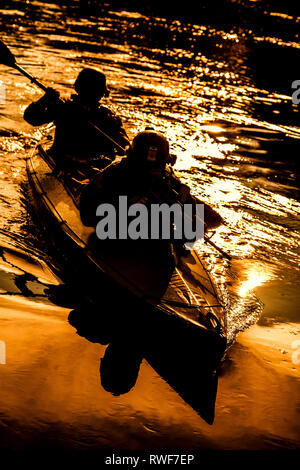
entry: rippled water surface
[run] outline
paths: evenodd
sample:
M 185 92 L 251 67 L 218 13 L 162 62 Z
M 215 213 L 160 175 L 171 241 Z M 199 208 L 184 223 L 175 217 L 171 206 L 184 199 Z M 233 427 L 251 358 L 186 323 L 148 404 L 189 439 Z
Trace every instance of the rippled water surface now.
M 163 18 L 166 12 L 148 8 L 132 11 L 116 9 L 83 8 L 84 2 L 72 2 L 62 5 L 40 2 L 6 2 L 0 12 L 2 28 L 1 39 L 11 48 L 20 64 L 48 86 L 55 87 L 64 96 L 70 95 L 76 76 L 83 66 L 96 66 L 106 73 L 111 94 L 105 103 L 121 116 L 130 138 L 149 124 L 166 135 L 177 158 L 176 169 L 182 180 L 190 185 L 194 193 L 218 210 L 226 222 L 213 236 L 214 242 L 234 256 L 230 265 L 208 246 L 201 247 L 214 278 L 227 298 L 230 348 L 220 370 L 215 423 L 210 427 L 174 390 L 148 360 L 142 362 L 137 383 L 129 393 L 116 397 L 103 390 L 99 382 L 99 357 L 103 356 L 106 347 L 79 337 L 67 321 L 72 304 L 57 302 L 57 286 L 61 285 L 58 262 L 28 210 L 28 192 L 24 158 L 47 129 L 29 127 L 22 118 L 25 107 L 42 93 L 16 71 L 0 65 L 0 80 L 5 84 L 6 102 L 0 106 L 0 211 L 0 244 L 3 248 L 0 263 L 0 340 L 5 341 L 7 349 L 7 365 L 0 365 L 0 437 L 5 447 L 19 448 L 43 445 L 71 448 L 213 448 L 256 449 L 295 448 L 299 442 L 299 395 L 298 391 L 299 367 L 295 342 L 299 339 L 300 280 L 299 275 L 300 201 L 299 180 L 300 122 L 299 108 L 291 100 L 291 83 L 297 79 L 300 13 L 293 2 L 244 2 L 218 2 L 225 11 L 234 11 L 232 26 L 220 12 L 214 16 L 207 5 L 203 12 L 203 25 L 192 12 L 175 11 L 173 17 Z M 125 352 L 129 344 L 122 342 Z

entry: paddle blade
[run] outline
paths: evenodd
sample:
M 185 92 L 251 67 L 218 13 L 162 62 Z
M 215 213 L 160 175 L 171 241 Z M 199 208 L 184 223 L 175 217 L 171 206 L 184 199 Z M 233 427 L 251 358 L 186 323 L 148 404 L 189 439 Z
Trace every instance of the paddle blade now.
M 7 66 L 14 67 L 16 63 L 15 57 L 14 56 L 5 44 L 0 40 L 0 64 L 6 65 Z

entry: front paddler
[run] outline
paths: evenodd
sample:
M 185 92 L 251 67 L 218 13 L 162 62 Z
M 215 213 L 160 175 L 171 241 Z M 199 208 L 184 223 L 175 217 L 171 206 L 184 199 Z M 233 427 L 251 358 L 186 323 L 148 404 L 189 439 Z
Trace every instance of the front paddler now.
M 82 164 L 90 163 L 96 166 L 96 161 L 101 168 L 101 160 L 104 166 L 115 158 L 116 154 L 120 155 L 124 154 L 124 149 L 128 146 L 129 141 L 121 120 L 114 112 L 100 103 L 101 99 L 109 95 L 104 74 L 96 69 L 86 68 L 79 73 L 74 85 L 76 93 L 66 100 L 61 100 L 58 93 L 50 87 L 42 98 L 28 106 L 24 113 L 24 119 L 33 126 L 39 126 L 53 121 L 56 127 L 54 142 L 49 152 L 61 169 L 70 172 Z M 102 133 L 95 128 L 93 124 L 101 129 Z M 101 159 L 102 155 L 107 158 Z M 104 134 L 110 137 L 108 139 Z
M 82 221 L 85 225 L 95 227 L 97 223 L 96 209 L 100 203 L 108 203 L 117 207 L 119 196 L 127 196 L 129 204 L 143 203 L 149 206 L 149 203 L 172 204 L 176 202 L 183 204 L 204 204 L 204 211 L 205 231 L 215 228 L 223 223 L 222 217 L 212 208 L 191 194 L 190 188 L 176 177 L 171 166 L 173 162 L 170 153 L 168 140 L 160 133 L 150 130 L 145 130 L 134 138 L 131 146 L 127 152 L 127 155 L 116 160 L 100 172 L 82 191 L 80 211 Z M 177 246 L 183 244 L 187 241 L 183 238 L 181 242 L 177 240 Z

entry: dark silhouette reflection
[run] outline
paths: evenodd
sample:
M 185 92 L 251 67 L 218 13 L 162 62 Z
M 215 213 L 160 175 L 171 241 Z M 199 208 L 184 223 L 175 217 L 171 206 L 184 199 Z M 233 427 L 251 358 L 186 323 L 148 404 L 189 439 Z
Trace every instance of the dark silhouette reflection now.
M 99 343 L 103 345 L 108 345 L 104 356 L 100 362 L 100 377 L 103 388 L 114 395 L 120 395 L 129 392 L 135 384 L 138 376 L 140 364 L 143 358 L 141 348 L 135 340 L 130 331 L 124 331 L 122 326 L 123 334 L 114 327 L 115 318 L 107 317 L 92 309 L 90 311 L 82 308 L 71 311 L 68 318 L 69 322 L 77 331 L 79 335 L 94 343 Z
M 217 349 L 213 351 L 214 345 L 210 350 L 208 343 L 199 336 L 199 331 L 194 329 L 189 325 L 166 318 L 159 318 L 161 314 L 154 312 L 137 311 L 125 312 L 123 307 L 120 315 L 114 311 L 107 314 L 100 306 L 96 308 L 78 308 L 70 312 L 69 321 L 79 335 L 94 343 L 99 343 L 107 346 L 104 356 L 100 361 L 100 378 L 103 388 L 114 395 L 119 395 L 129 392 L 134 386 L 137 380 L 141 363 L 144 358 L 163 379 L 209 424 L 213 423 L 218 380 L 214 368 L 220 357 Z M 151 320 L 147 318 L 151 312 Z
M 143 358 L 141 351 L 126 343 L 118 342 L 113 342 L 108 345 L 105 354 L 100 363 L 100 377 L 103 388 L 107 391 L 117 396 L 129 392 L 134 386 L 137 380 L 141 362 Z

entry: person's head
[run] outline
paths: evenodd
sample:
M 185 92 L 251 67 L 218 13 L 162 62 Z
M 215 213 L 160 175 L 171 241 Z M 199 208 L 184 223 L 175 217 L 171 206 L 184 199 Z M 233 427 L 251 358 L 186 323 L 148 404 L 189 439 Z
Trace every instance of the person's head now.
M 106 79 L 105 75 L 101 72 L 95 69 L 87 68 L 83 68 L 78 75 L 74 85 L 75 90 L 82 100 L 87 103 L 94 103 L 99 101 L 103 96 L 107 97 L 109 94 L 106 84 Z
M 160 178 L 164 173 L 166 165 L 170 161 L 169 144 L 167 139 L 160 133 L 153 130 L 146 130 L 136 135 L 128 152 L 128 160 L 138 168 L 145 172 L 149 176 L 153 178 Z

